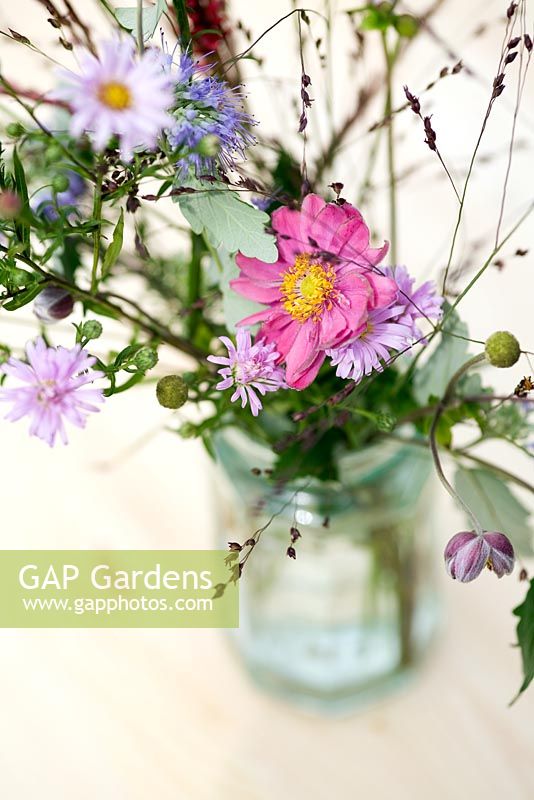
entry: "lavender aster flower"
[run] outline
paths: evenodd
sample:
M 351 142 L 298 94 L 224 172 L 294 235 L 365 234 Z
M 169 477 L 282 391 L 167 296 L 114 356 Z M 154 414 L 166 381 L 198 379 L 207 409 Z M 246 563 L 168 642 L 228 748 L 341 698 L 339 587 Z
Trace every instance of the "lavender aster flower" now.
M 83 195 L 86 187 L 85 182 L 78 173 L 69 170 L 65 175 L 69 183 L 68 188 L 60 192 L 54 193 L 48 189 L 45 189 L 36 193 L 31 202 L 31 206 L 35 213 L 43 217 L 50 222 L 56 221 L 60 216 L 59 209 L 76 209 L 78 202 Z
M 30 434 L 39 437 L 53 447 L 58 435 L 65 445 L 68 441 L 63 420 L 81 428 L 85 426 L 87 413 L 100 411 L 95 404 L 104 401 L 101 389 L 85 388 L 97 378 L 103 377 L 103 373 L 91 369 L 97 360 L 83 351 L 78 344 L 73 349 L 48 347 L 41 337 L 35 343 L 29 342 L 26 347 L 27 363 L 13 357 L 0 367 L 0 372 L 21 382 L 20 386 L 0 388 L 0 400 L 13 404 L 5 419 L 15 422 L 27 415 L 31 419 Z
M 213 363 L 223 365 L 218 371 L 223 379 L 215 386 L 219 390 L 224 390 L 235 386 L 235 390 L 230 399 L 233 403 L 240 398 L 243 409 L 249 403 L 253 415 L 257 416 L 263 405 L 255 392 L 263 396 L 268 392 L 274 392 L 281 388 L 287 388 L 284 377 L 284 370 L 275 363 L 280 358 L 273 343 L 266 345 L 263 339 L 252 345 L 250 331 L 240 328 L 237 333 L 236 346 L 227 336 L 220 337 L 220 341 L 224 344 L 228 351 L 228 357 L 216 356 L 209 356 L 208 360 Z
M 225 171 L 235 169 L 237 159 L 244 160 L 246 148 L 255 143 L 255 139 L 249 131 L 248 126 L 256 124 L 255 120 L 243 110 L 241 88 L 230 88 L 226 82 L 207 74 L 205 69 L 198 67 L 187 53 L 180 55 L 175 90 L 175 104 L 172 112 L 174 119 L 167 134 L 168 141 L 178 156 L 176 164 L 178 177 L 186 178 L 190 175 L 215 174 L 217 167 Z
M 396 308 L 389 308 L 370 311 L 367 325 L 359 337 L 338 348 L 327 350 L 327 355 L 331 357 L 332 366 L 337 366 L 336 375 L 342 378 L 350 378 L 356 382 L 360 382 L 364 375 L 369 375 L 373 370 L 382 371 L 384 367 L 382 361 L 388 361 L 390 357 L 390 350 L 399 351 L 408 345 L 411 339 L 411 331 L 410 327 L 394 320 L 396 313 Z
M 73 111 L 69 130 L 75 138 L 87 131 L 97 150 L 103 150 L 113 135 L 119 136 L 121 156 L 125 161 L 132 160 L 134 147 L 153 148 L 163 130 L 174 122 L 166 112 L 173 103 L 172 80 L 168 70 L 164 69 L 163 53 L 149 48 L 138 58 L 135 54 L 134 39 L 116 40 L 101 43 L 99 58 L 86 51 L 79 58 L 81 75 L 62 69 L 60 73 L 65 82 L 53 95 L 69 103 Z
M 451 577 L 462 582 L 469 582 L 477 578 L 485 567 L 493 571 L 500 578 L 505 574 L 509 574 L 513 571 L 515 557 L 513 547 L 507 536 L 498 532 L 485 532 L 479 535 L 473 531 L 456 533 L 447 544 L 444 554 L 447 569 Z
M 444 299 L 437 292 L 434 281 L 427 281 L 414 291 L 415 279 L 410 276 L 405 266 L 386 267 L 384 273 L 389 277 L 394 279 L 397 284 L 399 291 L 395 306 L 397 321 L 410 327 L 413 340 L 420 340 L 423 335 L 415 321 L 422 318 L 439 319 L 442 312 L 441 307 Z

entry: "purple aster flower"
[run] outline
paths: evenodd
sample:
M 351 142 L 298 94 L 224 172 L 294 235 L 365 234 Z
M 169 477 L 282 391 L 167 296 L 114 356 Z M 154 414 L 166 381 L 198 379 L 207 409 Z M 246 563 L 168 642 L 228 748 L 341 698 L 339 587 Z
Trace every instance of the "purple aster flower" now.
M 247 127 L 256 124 L 255 119 L 244 111 L 242 101 L 243 95 L 240 87 L 231 88 L 225 81 L 206 73 L 206 69 L 195 64 L 188 53 L 182 53 L 177 66 L 178 75 L 175 79 L 175 104 L 172 112 L 174 119 L 167 134 L 168 141 L 178 157 L 176 164 L 178 178 L 186 178 L 192 174 L 198 177 L 204 174 L 214 175 L 218 166 L 223 171 L 235 169 L 236 161 L 245 159 L 245 149 L 256 142 Z M 167 56 L 171 63 L 173 56 Z
M 434 281 L 427 281 L 414 291 L 415 279 L 410 276 L 405 266 L 385 267 L 384 274 L 394 279 L 399 289 L 395 307 L 397 315 L 397 321 L 410 327 L 413 340 L 420 340 L 423 335 L 415 321 L 422 318 L 433 319 L 441 318 L 443 298 L 438 294 Z
M 86 387 L 96 379 L 104 377 L 103 373 L 92 369 L 96 359 L 88 354 L 78 345 L 71 349 L 60 347 L 48 347 L 41 337 L 34 342 L 28 342 L 26 347 L 27 363 L 13 357 L 0 367 L 0 372 L 21 382 L 20 386 L 0 388 L 0 400 L 11 403 L 12 407 L 5 418 L 14 422 L 27 415 L 31 419 L 30 434 L 39 437 L 53 447 L 58 434 L 65 445 L 68 441 L 64 424 L 65 420 L 80 428 L 85 427 L 87 413 L 101 410 L 94 404 L 104 402 L 102 390 Z
M 485 532 L 479 535 L 473 531 L 458 533 L 451 538 L 445 549 L 444 556 L 447 569 L 451 577 L 462 582 L 469 582 L 477 578 L 485 567 L 495 572 L 498 578 L 511 573 L 514 566 L 514 549 L 508 537 L 499 532 Z
M 78 173 L 69 170 L 65 175 L 69 182 L 69 186 L 65 191 L 54 193 L 48 189 L 44 189 L 38 192 L 33 198 L 31 202 L 31 206 L 35 213 L 43 217 L 50 222 L 53 222 L 60 218 L 59 209 L 71 209 L 76 212 L 76 207 L 80 198 L 83 196 L 86 186 L 85 182 Z
M 122 40 L 117 39 L 101 43 L 99 58 L 86 51 L 79 58 L 81 71 L 79 75 L 67 70 L 61 70 L 60 75 L 66 82 L 55 91 L 54 96 L 67 102 L 73 108 L 69 131 L 75 138 L 87 131 L 97 151 L 104 149 L 113 135 L 120 136 L 120 150 L 122 158 L 126 161 L 132 160 L 134 148 L 154 148 L 161 131 L 174 123 L 167 111 L 173 102 L 172 80 L 169 71 L 164 68 L 164 57 L 160 50 L 146 49 L 142 56 L 136 56 L 134 39 Z
M 391 350 L 399 351 L 406 347 L 411 341 L 411 328 L 394 320 L 397 308 L 388 308 L 370 311 L 366 327 L 357 338 L 338 348 L 327 350 L 327 355 L 331 357 L 332 366 L 337 366 L 336 375 L 342 378 L 350 378 L 356 382 L 360 382 L 364 375 L 370 375 L 373 370 L 382 371 L 384 367 L 383 363 L 389 360 Z
M 257 416 L 263 406 L 256 392 L 263 396 L 268 392 L 274 392 L 281 388 L 287 388 L 283 369 L 276 364 L 280 354 L 276 351 L 274 343 L 266 345 L 264 339 L 252 344 L 250 331 L 241 327 L 237 332 L 236 345 L 227 337 L 218 337 L 228 350 L 228 357 L 214 356 L 209 356 L 208 360 L 213 363 L 223 365 L 218 371 L 223 379 L 215 386 L 219 390 L 224 390 L 235 387 L 231 402 L 241 399 L 242 409 L 249 403 L 253 415 Z

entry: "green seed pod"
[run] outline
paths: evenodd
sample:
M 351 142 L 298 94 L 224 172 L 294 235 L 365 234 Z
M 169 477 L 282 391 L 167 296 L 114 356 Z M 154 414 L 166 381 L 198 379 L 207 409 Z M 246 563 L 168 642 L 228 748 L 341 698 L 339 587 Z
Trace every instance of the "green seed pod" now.
M 66 175 L 59 174 L 55 176 L 52 181 L 52 187 L 54 191 L 59 193 L 64 192 L 68 190 L 70 184 L 69 180 Z
M 17 122 L 10 122 L 6 127 L 6 132 L 10 137 L 14 138 L 18 138 L 26 132 L 24 127 L 21 123 Z
M 101 323 L 95 320 L 87 320 L 83 325 L 81 331 L 82 336 L 88 340 L 92 339 L 96 339 L 100 337 L 102 333 L 103 328 Z
M 514 365 L 518 360 L 520 356 L 520 346 L 518 341 L 514 335 L 506 331 L 500 331 L 493 334 L 486 340 L 485 349 L 486 356 L 489 362 L 494 366 L 500 368 L 508 368 Z
M 186 422 L 181 425 L 178 431 L 179 434 L 182 438 L 187 439 L 196 438 L 198 434 L 197 426 L 190 422 Z
M 408 38 L 413 38 L 418 32 L 419 28 L 419 24 L 417 20 L 414 16 L 407 14 L 402 14 L 395 18 L 394 26 L 401 37 Z
M 52 144 L 45 150 L 45 157 L 46 161 L 50 164 L 58 162 L 64 155 L 62 148 L 56 144 Z
M 141 371 L 145 372 L 153 368 L 158 362 L 158 355 L 157 351 L 150 347 L 143 347 L 138 350 L 133 359 L 134 365 Z
M 376 416 L 376 425 L 379 431 L 388 433 L 394 430 L 397 421 L 395 417 L 391 414 L 386 412 L 378 412 Z
M 160 405 L 166 408 L 177 409 L 183 406 L 186 402 L 188 398 L 188 389 L 187 385 L 181 376 L 177 375 L 169 375 L 160 379 L 157 384 L 156 391 L 157 398 Z

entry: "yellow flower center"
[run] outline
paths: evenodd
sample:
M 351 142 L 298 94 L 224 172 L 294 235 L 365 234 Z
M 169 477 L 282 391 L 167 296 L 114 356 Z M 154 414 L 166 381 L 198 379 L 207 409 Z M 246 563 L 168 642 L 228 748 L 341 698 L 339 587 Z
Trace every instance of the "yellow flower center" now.
M 335 280 L 335 272 L 331 265 L 312 261 L 310 254 L 301 254 L 296 257 L 294 265 L 288 269 L 284 275 L 280 289 L 281 293 L 284 298 L 284 309 L 296 320 L 302 323 L 311 318 L 315 321 L 319 320 L 323 312 L 332 308 L 332 302 L 337 293 L 334 288 Z
M 130 91 L 128 87 L 121 83 L 111 81 L 103 84 L 99 88 L 98 97 L 102 103 L 115 110 L 123 110 L 129 108 L 132 100 Z

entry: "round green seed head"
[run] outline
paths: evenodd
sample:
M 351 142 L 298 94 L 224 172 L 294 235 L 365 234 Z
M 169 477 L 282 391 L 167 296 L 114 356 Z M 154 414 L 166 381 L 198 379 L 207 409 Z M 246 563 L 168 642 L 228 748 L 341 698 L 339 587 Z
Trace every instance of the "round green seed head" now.
M 101 323 L 96 320 L 87 320 L 83 325 L 81 330 L 81 334 L 88 340 L 95 339 L 99 338 L 102 333 L 103 328 Z
M 494 366 L 500 368 L 508 368 L 514 365 L 518 360 L 520 356 L 520 346 L 518 341 L 514 335 L 506 331 L 500 331 L 491 335 L 487 340 L 485 346 L 485 351 L 488 361 Z
M 54 191 L 59 193 L 67 191 L 69 187 L 69 181 L 66 175 L 59 174 L 55 176 L 52 181 L 52 187 Z
M 177 375 L 168 375 L 159 380 L 156 387 L 156 393 L 159 404 L 166 408 L 177 409 L 183 406 L 186 402 L 188 398 L 188 389 L 187 385 L 181 376 Z
M 9 136 L 13 138 L 17 138 L 21 136 L 25 133 L 25 129 L 21 123 L 17 122 L 11 122 L 6 127 L 6 132 Z
M 133 361 L 135 365 L 139 370 L 144 371 L 151 369 L 158 363 L 158 355 L 157 351 L 150 347 L 142 347 L 135 355 Z
M 57 144 L 52 144 L 45 150 L 45 158 L 47 163 L 51 164 L 60 160 L 64 154 L 62 148 Z

